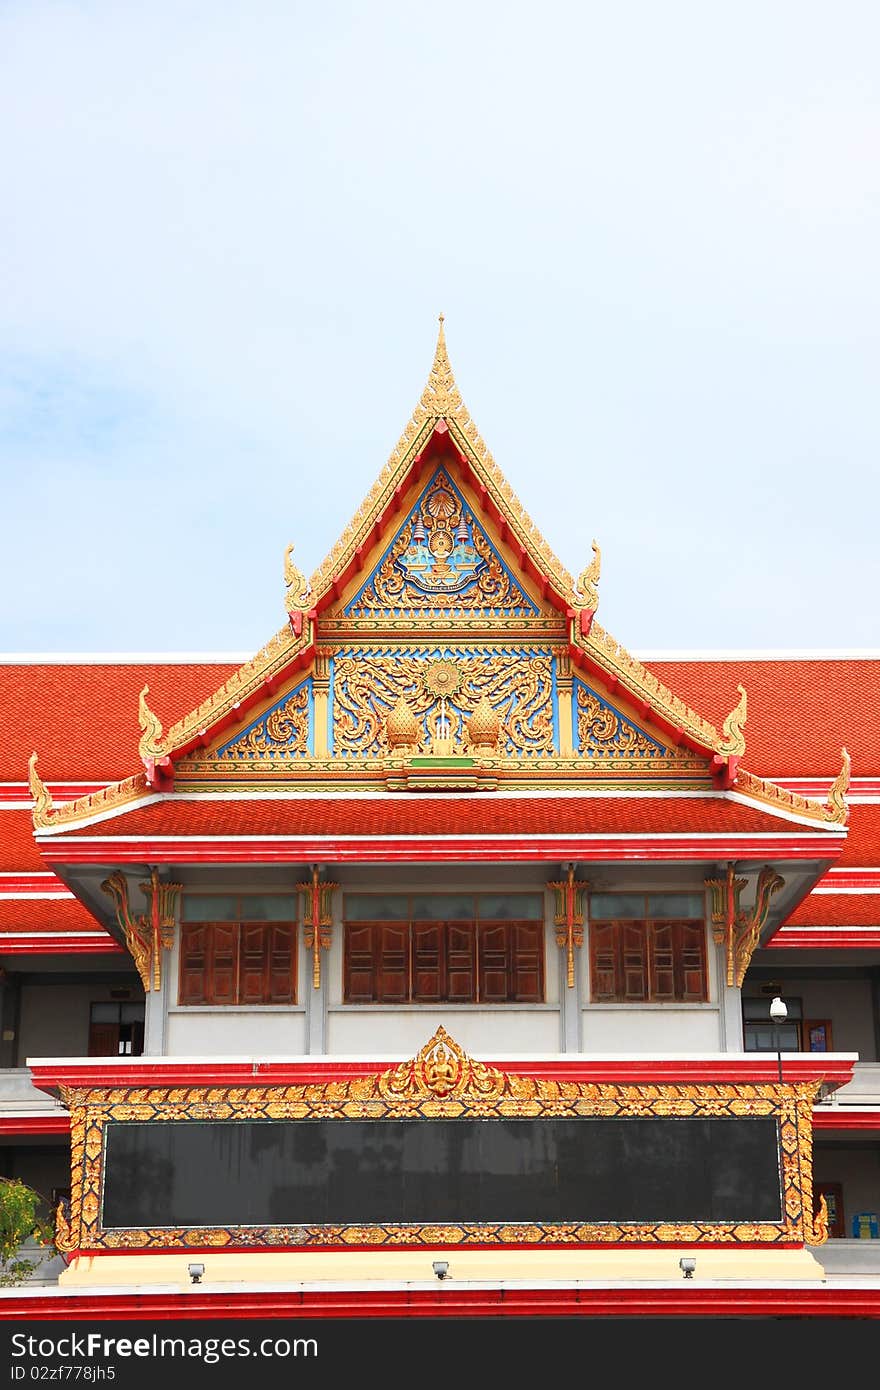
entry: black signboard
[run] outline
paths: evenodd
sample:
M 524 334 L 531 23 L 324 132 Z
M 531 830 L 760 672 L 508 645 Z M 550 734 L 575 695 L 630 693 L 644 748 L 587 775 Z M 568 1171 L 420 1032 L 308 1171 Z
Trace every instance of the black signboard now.
M 770 1117 L 666 1118 L 593 1118 L 320 1120 L 107 1123 L 102 1227 L 277 1226 L 382 1223 L 758 1222 L 782 1219 L 776 1121 Z

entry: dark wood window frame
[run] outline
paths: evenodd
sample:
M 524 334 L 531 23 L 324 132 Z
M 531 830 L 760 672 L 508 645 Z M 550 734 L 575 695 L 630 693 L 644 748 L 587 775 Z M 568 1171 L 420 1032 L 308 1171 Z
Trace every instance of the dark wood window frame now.
M 590 965 L 591 999 L 593 1003 L 702 1003 L 708 1000 L 706 929 L 703 919 L 610 919 L 590 922 Z
M 291 922 L 241 920 L 236 922 L 225 921 L 183 922 L 181 927 L 178 1002 L 182 1006 L 212 1005 L 227 1006 L 294 1005 L 297 998 L 297 925 Z
M 377 920 L 345 921 L 344 928 L 343 1000 L 347 1004 L 422 1004 L 445 1003 L 469 1004 L 544 1003 L 544 921 L 533 919 L 477 919 L 469 920 Z

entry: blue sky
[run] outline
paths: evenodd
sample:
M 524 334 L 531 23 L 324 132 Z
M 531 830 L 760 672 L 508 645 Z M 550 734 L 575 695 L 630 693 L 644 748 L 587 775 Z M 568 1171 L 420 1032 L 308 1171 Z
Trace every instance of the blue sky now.
M 425 382 L 441 310 L 460 389 L 496 459 L 563 562 L 577 574 L 596 535 L 603 547 L 602 623 L 630 648 L 880 648 L 880 549 L 877 545 L 880 323 L 880 10 L 874 3 L 564 3 L 328 4 L 50 3 L 0 1 L 0 459 L 5 519 L 0 592 L 0 650 L 255 650 L 283 620 L 282 552 L 290 539 L 307 573 L 322 559 L 384 464 Z

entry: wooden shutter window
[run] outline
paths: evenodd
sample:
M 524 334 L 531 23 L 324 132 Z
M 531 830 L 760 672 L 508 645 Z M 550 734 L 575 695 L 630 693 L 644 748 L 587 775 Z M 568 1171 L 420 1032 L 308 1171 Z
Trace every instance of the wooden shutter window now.
M 508 939 L 506 924 L 484 924 L 480 925 L 479 938 L 479 1001 L 486 1003 L 503 1003 L 508 1001 L 509 990 L 508 977 Z
M 296 927 L 292 924 L 270 924 L 266 929 L 268 939 L 267 950 L 267 974 L 265 1002 L 275 1004 L 295 1003 L 296 999 Z
M 185 1005 L 243 1005 L 288 1004 L 296 1001 L 296 928 L 294 924 L 268 923 L 183 923 L 181 930 L 179 1002 Z
M 473 1003 L 477 1000 L 476 959 L 476 927 L 474 923 L 457 921 L 446 925 L 446 961 L 447 965 L 446 1000 L 452 1003 Z
M 207 968 L 208 964 L 207 951 L 207 937 L 209 927 L 199 924 L 183 924 L 181 930 L 181 960 L 179 998 L 181 1004 L 199 1005 L 208 1002 Z
M 236 1002 L 247 1005 L 260 1004 L 265 1000 L 267 982 L 266 978 L 267 968 L 266 941 L 267 927 L 263 924 L 243 924 L 240 928 L 239 982 Z
M 345 929 L 344 948 L 344 1002 L 349 1003 L 371 1003 L 376 1001 L 375 965 L 374 960 L 377 929 L 370 925 L 356 925 L 348 924 Z
M 543 1002 L 544 985 L 543 980 L 544 951 L 543 946 L 543 924 L 524 922 L 512 922 L 507 925 L 510 944 L 510 984 L 509 997 L 513 1002 L 532 1003 Z
M 615 923 L 610 922 L 591 923 L 589 930 L 590 947 L 591 996 L 597 1002 L 618 1000 L 619 996 L 617 959 L 618 953 L 618 937 Z
M 407 924 L 377 924 L 378 942 L 376 980 L 376 1001 L 386 1003 L 407 1003 L 409 996 L 409 928 Z
M 706 1000 L 708 996 L 706 973 L 706 930 L 703 923 L 686 922 L 676 923 L 676 929 L 679 940 L 678 947 L 678 959 L 680 972 L 679 991 L 678 997 L 684 1001 L 693 1002 L 701 1002 Z
M 618 924 L 621 954 L 621 963 L 622 997 L 624 1001 L 645 1001 L 648 997 L 648 979 L 646 941 L 646 924 L 642 922 L 626 921 Z
M 226 923 L 210 924 L 208 935 L 207 1003 L 219 1005 L 235 1004 L 238 1000 L 238 926 Z
M 648 924 L 647 934 L 649 949 L 649 999 L 660 1002 L 673 1001 L 679 997 L 676 988 L 676 933 L 674 925 L 668 922 Z
M 443 923 L 433 922 L 413 922 L 412 927 L 412 996 L 413 1002 L 433 1003 L 445 999 L 446 973 L 445 931 Z

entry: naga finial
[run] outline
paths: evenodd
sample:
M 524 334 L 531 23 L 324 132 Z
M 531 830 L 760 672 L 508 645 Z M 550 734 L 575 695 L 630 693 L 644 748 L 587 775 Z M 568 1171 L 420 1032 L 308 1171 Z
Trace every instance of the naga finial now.
M 35 750 L 31 755 L 28 765 L 29 769 L 29 788 L 34 801 L 34 805 L 32 814 L 34 829 L 47 828 L 55 811 L 51 794 L 37 771 L 38 756 Z
M 596 540 L 592 540 L 593 558 L 583 570 L 577 582 L 577 588 L 583 599 L 583 606 L 589 610 L 595 612 L 599 605 L 598 582 L 600 577 L 601 563 L 601 550 Z
M 723 736 L 717 750 L 720 754 L 737 757 L 742 757 L 745 751 L 746 743 L 743 730 L 747 717 L 747 694 L 744 686 L 740 683 L 737 688 L 740 696 L 739 702 L 723 721 L 722 732 Z
M 849 809 L 846 797 L 850 782 L 851 759 L 845 746 L 842 750 L 842 767 L 830 788 L 826 808 L 829 818 L 837 823 L 844 824 L 848 821 Z
M 149 686 L 145 685 L 140 693 L 139 700 L 139 722 L 141 733 L 138 749 L 141 759 L 155 758 L 163 753 L 162 740 L 163 729 L 162 724 L 157 715 L 149 708 L 146 698 L 149 692 Z
M 310 586 L 303 573 L 293 561 L 292 556 L 294 546 L 292 542 L 286 548 L 284 558 L 284 578 L 286 586 L 285 602 L 288 613 L 298 611 L 302 612 L 308 608 L 308 599 L 310 591 Z

